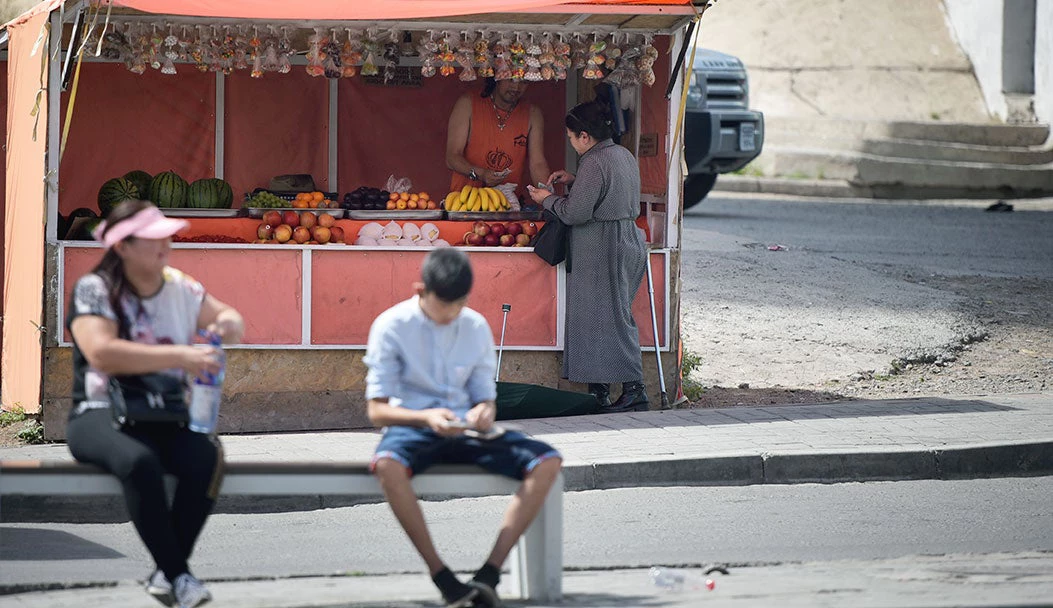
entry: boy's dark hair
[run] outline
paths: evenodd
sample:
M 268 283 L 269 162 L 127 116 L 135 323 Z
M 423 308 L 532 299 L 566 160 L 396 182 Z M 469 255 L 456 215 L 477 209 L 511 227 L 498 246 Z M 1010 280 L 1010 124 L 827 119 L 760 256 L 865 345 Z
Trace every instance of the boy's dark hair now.
M 470 262 L 466 254 L 455 248 L 440 248 L 429 253 L 425 259 L 422 268 L 422 279 L 426 291 L 433 293 L 440 299 L 447 302 L 453 302 L 466 297 L 472 287 L 473 277 Z

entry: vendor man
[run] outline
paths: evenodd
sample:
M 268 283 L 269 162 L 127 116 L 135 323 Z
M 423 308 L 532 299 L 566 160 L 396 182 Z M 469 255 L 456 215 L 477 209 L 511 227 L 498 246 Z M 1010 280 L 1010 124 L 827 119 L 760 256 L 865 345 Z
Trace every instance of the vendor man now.
M 446 163 L 453 173 L 451 181 L 451 191 L 461 189 L 466 185 L 493 187 L 505 183 L 515 183 L 521 200 L 527 184 L 535 185 L 548 179 L 551 173 L 543 152 L 543 118 L 539 109 L 521 100 L 528 84 L 522 80 L 496 80 L 487 77 L 481 96 L 463 95 L 456 102 L 449 119 L 446 153 Z

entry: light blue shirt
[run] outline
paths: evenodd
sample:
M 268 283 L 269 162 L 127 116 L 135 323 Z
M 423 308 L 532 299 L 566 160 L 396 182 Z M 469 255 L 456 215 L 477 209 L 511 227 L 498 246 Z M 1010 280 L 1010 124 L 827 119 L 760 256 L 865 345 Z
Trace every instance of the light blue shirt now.
M 377 317 L 371 326 L 364 363 L 368 366 L 366 381 L 366 400 L 388 397 L 390 405 L 414 409 L 449 408 L 462 420 L 470 408 L 481 402 L 496 399 L 496 358 L 492 332 L 487 322 L 478 312 L 465 307 L 454 321 L 447 325 L 436 324 L 421 310 L 418 296 L 393 306 Z

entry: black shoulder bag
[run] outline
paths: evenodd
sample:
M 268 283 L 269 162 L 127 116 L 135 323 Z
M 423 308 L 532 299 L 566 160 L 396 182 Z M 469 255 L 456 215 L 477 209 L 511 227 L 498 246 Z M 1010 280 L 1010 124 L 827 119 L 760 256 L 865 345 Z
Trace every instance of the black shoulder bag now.
M 140 423 L 173 423 L 183 427 L 188 423 L 189 417 L 184 381 L 163 373 L 149 373 L 140 375 L 111 376 L 108 388 L 113 419 L 119 427 L 130 426 Z
M 110 376 L 108 390 L 113 420 L 118 427 L 133 426 L 139 423 L 165 423 L 185 426 L 189 421 L 186 389 L 183 380 L 164 373 L 155 372 L 147 374 Z M 122 325 L 119 336 L 128 340 L 128 330 Z
M 566 260 L 566 271 L 571 272 L 571 261 L 569 257 L 569 242 L 572 226 L 565 224 L 551 209 L 544 209 L 542 213 L 544 224 L 538 232 L 533 243 L 534 253 L 550 265 L 555 266 Z M 603 196 L 594 204 L 593 214 L 597 210 L 603 200 Z

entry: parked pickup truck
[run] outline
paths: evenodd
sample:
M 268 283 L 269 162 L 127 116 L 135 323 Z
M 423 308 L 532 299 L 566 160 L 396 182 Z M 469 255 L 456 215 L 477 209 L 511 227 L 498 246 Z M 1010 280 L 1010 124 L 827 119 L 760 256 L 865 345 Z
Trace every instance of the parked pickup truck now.
M 764 118 L 761 112 L 749 110 L 749 87 L 745 66 L 738 58 L 712 50 L 697 48 L 687 98 L 684 136 L 686 161 L 688 169 L 684 187 L 684 208 L 690 208 L 704 199 L 713 187 L 719 174 L 733 172 L 743 167 L 760 154 L 764 138 Z

